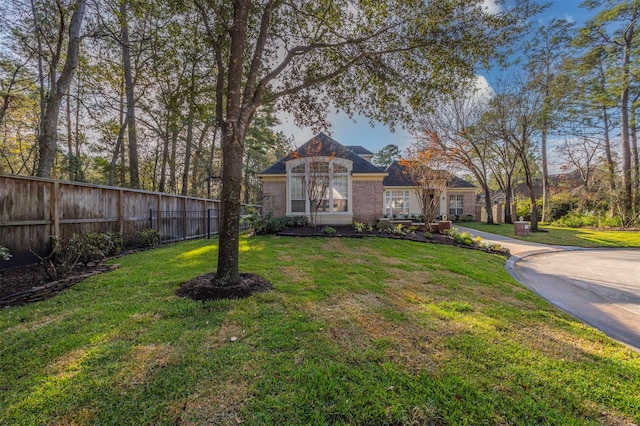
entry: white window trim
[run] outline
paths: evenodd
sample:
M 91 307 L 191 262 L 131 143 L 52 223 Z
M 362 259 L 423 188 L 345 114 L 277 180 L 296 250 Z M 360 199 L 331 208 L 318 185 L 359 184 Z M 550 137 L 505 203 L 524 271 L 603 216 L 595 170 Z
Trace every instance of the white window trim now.
M 404 189 L 385 189 L 384 192 L 384 200 L 383 198 L 384 206 L 383 205 L 384 210 L 383 213 L 390 218 L 393 216 L 393 209 L 390 204 L 388 204 L 389 199 L 399 198 L 401 197 L 395 197 L 391 194 L 394 192 L 403 192 L 402 198 L 404 201 L 403 206 L 403 210 L 407 210 L 401 214 L 407 217 L 411 214 L 411 190 L 402 188 Z
M 309 198 L 305 195 L 305 212 L 292 212 L 291 209 L 292 182 L 293 176 L 291 172 L 292 169 L 302 164 L 305 164 L 305 173 L 308 177 L 309 169 L 309 164 L 313 162 L 328 162 L 330 173 L 333 173 L 333 165 L 336 164 L 343 166 L 346 170 L 345 174 L 347 177 L 347 211 L 341 212 L 317 212 L 317 216 L 344 216 L 353 215 L 352 211 L 353 203 L 352 178 L 351 179 L 353 163 L 349 160 L 337 157 L 328 159 L 326 156 L 313 156 L 309 157 L 304 157 L 291 160 L 286 163 L 287 184 L 286 191 L 286 216 L 307 216 L 311 213 Z M 329 191 L 330 195 L 330 205 L 333 198 L 333 191 Z

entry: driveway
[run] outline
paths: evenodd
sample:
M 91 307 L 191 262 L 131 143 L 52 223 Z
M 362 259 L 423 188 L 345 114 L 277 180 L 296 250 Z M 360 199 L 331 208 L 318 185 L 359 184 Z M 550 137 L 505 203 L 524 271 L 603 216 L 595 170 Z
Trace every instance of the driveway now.
M 600 330 L 609 336 L 640 352 L 640 249 L 582 249 L 564 246 L 553 246 L 528 242 L 474 230 L 455 225 L 458 229 L 487 240 L 496 242 L 509 249 L 512 255 L 507 262 L 506 267 L 509 273 L 520 282 L 550 302 L 584 322 Z

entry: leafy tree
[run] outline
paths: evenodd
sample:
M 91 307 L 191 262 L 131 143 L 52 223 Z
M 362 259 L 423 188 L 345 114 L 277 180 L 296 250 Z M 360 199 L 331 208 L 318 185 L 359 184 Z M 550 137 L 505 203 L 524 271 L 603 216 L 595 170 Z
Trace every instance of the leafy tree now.
M 413 108 L 423 107 L 432 94 L 454 88 L 463 77 L 470 78 L 477 63 L 488 62 L 502 45 L 513 38 L 515 30 L 534 9 L 525 1 L 518 2 L 518 7 L 495 14 L 489 13 L 480 1 L 407 2 L 403 1 L 345 3 L 334 1 L 302 1 L 298 2 L 238 0 L 232 3 L 212 0 L 194 0 L 195 7 L 200 12 L 207 27 L 206 38 L 216 52 L 216 118 L 222 134 L 223 170 L 222 204 L 225 212 L 221 225 L 217 272 L 214 285 L 236 285 L 240 280 L 238 264 L 239 221 L 242 180 L 242 163 L 249 124 L 260 106 L 275 103 L 279 108 L 293 113 L 298 123 L 322 125 L 331 102 L 348 113 L 360 113 L 392 125 L 410 120 Z
M 573 36 L 573 24 L 562 20 L 553 20 L 546 26 L 541 26 L 534 37 L 526 44 L 527 58 L 527 70 L 530 76 L 530 89 L 539 92 L 542 97 L 542 106 L 538 123 L 540 131 L 540 140 L 542 171 L 542 183 L 543 199 L 541 221 L 545 221 L 546 210 L 549 194 L 549 178 L 547 146 L 549 133 L 558 127 L 572 90 L 573 83 L 570 74 L 566 72 L 566 67 L 571 63 L 569 47 Z
M 377 166 L 385 168 L 390 165 L 400 157 L 400 150 L 398 146 L 394 144 L 388 144 L 380 150 L 376 152 L 372 159 L 372 163 Z
M 275 132 L 272 130 L 279 122 L 274 114 L 273 108 L 267 108 L 258 111 L 247 133 L 244 163 L 244 183 L 243 202 L 246 204 L 260 204 L 261 202 L 259 195 L 260 186 L 260 182 L 257 176 L 258 173 L 268 167 L 291 150 L 291 144 L 281 132 Z
M 634 206 L 633 187 L 633 174 L 630 137 L 630 103 L 632 75 L 635 63 L 633 55 L 638 46 L 638 39 L 636 35 L 636 26 L 640 17 L 640 2 L 633 0 L 586 0 L 582 5 L 589 10 L 601 10 L 582 28 L 578 44 L 585 46 L 599 46 L 606 47 L 611 59 L 617 61 L 618 78 L 617 91 L 619 98 L 622 170 L 623 186 L 621 209 L 621 213 L 626 216 L 631 214 Z

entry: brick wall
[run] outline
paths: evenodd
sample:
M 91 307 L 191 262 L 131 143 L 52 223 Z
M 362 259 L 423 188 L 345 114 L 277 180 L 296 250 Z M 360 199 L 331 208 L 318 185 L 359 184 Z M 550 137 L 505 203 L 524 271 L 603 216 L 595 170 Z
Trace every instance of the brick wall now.
M 352 184 L 353 220 L 371 224 L 375 224 L 376 220 L 383 216 L 383 189 L 382 180 L 359 180 L 353 179 Z
M 280 181 L 266 180 L 263 181 L 263 210 L 265 214 L 270 212 L 277 217 L 286 215 L 286 182 L 284 179 Z

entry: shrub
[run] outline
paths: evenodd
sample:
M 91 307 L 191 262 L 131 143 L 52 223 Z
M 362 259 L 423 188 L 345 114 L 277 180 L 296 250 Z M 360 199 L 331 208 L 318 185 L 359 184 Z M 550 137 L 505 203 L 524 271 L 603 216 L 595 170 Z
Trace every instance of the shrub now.
M 62 275 L 69 273 L 72 270 L 80 263 L 86 263 L 91 261 L 98 262 L 106 257 L 119 254 L 122 246 L 122 235 L 118 232 L 108 232 L 104 233 L 90 233 L 83 236 L 73 235 L 69 240 L 63 241 L 56 236 L 52 236 L 52 251 L 48 256 L 42 257 L 36 254 L 40 260 L 47 274 L 51 279 L 55 279 Z
M 356 221 L 356 222 L 353 223 L 354 229 L 357 233 L 363 233 L 365 229 L 366 225 L 365 223 Z
M 392 230 L 392 231 L 394 234 L 405 235 L 406 233 L 402 224 L 396 224 L 395 228 L 394 226 Z
M 550 218 L 550 221 L 558 220 L 572 211 L 579 205 L 580 199 L 569 194 L 565 192 L 555 194 L 549 197 L 549 201 L 548 210 Z
M 457 242 L 461 244 L 468 245 L 473 245 L 474 241 L 472 235 L 467 232 L 461 232 L 456 228 L 451 228 L 451 229 L 443 231 L 443 233 L 450 236 Z
M 326 226 L 322 228 L 321 232 L 324 234 L 336 234 L 336 229 L 330 226 Z
M 100 233 L 96 232 L 87 234 L 79 238 L 79 249 L 82 254 L 81 260 L 85 262 L 92 260 L 98 261 L 103 259 L 106 257 L 115 255 L 120 253 L 123 242 L 122 235 L 118 232 L 112 232 Z M 75 235 L 72 240 L 77 237 Z
M 601 228 L 610 227 L 616 227 L 621 225 L 620 217 L 610 217 L 606 214 L 592 212 L 582 213 L 572 211 L 552 223 L 552 225 L 573 228 L 588 227 L 588 226 Z
M 10 253 L 8 248 L 4 246 L 0 246 L 0 260 L 7 261 L 9 261 L 12 256 Z
M 133 239 L 133 243 L 135 247 L 142 247 L 146 248 L 153 247 L 157 246 L 160 242 L 160 232 L 154 229 L 148 228 L 135 232 Z
M 248 214 L 244 216 L 243 220 L 248 224 L 250 230 L 252 230 L 258 234 L 273 234 L 281 231 L 285 229 L 290 219 L 296 222 L 302 221 L 299 217 L 290 218 L 282 217 L 274 217 L 270 211 L 266 216 L 262 216 L 258 210 L 254 208 L 248 209 Z
M 309 226 L 310 222 L 309 223 L 309 218 L 305 216 L 294 216 L 290 217 L 286 217 L 286 226 L 300 226 L 304 227 Z

